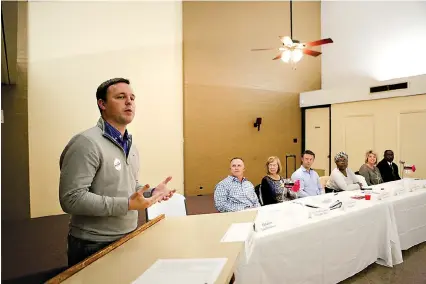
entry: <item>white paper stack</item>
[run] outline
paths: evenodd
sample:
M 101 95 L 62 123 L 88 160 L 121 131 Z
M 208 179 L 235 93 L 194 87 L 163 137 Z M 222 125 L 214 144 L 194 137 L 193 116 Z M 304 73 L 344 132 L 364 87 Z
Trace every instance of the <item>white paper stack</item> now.
M 245 242 L 253 232 L 254 231 L 254 227 L 252 222 L 248 222 L 246 223 L 235 223 L 231 224 L 231 225 L 221 240 L 221 242 Z
M 131 284 L 168 284 L 172 283 L 181 284 L 214 284 L 227 261 L 227 258 L 208 258 L 204 259 L 159 259 L 154 264 Z

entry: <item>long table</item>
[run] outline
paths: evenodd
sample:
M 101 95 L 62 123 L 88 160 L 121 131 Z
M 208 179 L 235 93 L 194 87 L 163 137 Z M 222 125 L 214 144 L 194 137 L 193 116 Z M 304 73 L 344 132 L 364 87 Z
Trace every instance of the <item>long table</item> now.
M 211 214 L 166 218 L 107 254 L 64 281 L 63 283 L 71 284 L 92 283 L 114 284 L 119 283 L 131 283 L 147 270 L 157 259 L 185 258 L 224 258 L 228 259 L 216 282 L 218 284 L 228 284 L 236 267 L 237 261 L 244 247 L 244 242 L 221 242 L 222 238 L 232 223 L 243 222 L 253 222 L 257 212 L 237 212 L 235 213 Z
M 377 194 L 373 194 L 372 199 L 375 202 L 387 202 L 392 208 L 394 212 L 395 220 L 402 250 L 406 250 L 416 245 L 426 241 L 426 188 L 426 180 L 404 179 L 400 181 L 386 183 L 381 185 L 373 186 L 373 190 L 376 192 L 380 192 L 382 188 L 391 192 L 391 197 L 382 201 L 378 200 L 379 196 Z M 396 190 L 404 188 L 406 190 L 399 195 L 395 195 Z M 417 187 L 417 190 L 406 192 L 411 187 Z
M 277 226 L 255 233 L 253 245 L 240 261 L 236 274 L 236 283 L 252 284 L 279 283 L 337 283 L 361 271 L 374 262 L 391 267 L 402 262 L 402 251 L 426 240 L 426 187 L 426 181 L 414 181 L 409 179 L 373 186 L 371 200 L 355 200 L 350 197 L 365 194 L 360 191 L 343 192 L 336 195 L 330 194 L 299 199 L 295 201 L 261 207 L 256 222 L 258 229 L 263 224 L 271 222 Z M 304 204 L 327 205 L 337 200 L 343 201 L 343 207 L 319 216 L 312 214 L 320 211 L 305 206 Z M 417 190 L 410 192 L 409 187 L 419 182 Z

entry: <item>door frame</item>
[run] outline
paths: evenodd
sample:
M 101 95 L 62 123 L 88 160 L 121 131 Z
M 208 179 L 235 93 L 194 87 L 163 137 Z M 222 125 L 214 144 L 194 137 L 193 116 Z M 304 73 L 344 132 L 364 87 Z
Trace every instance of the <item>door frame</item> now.
M 307 107 L 302 107 L 301 110 L 301 127 L 302 129 L 301 138 L 302 154 L 306 149 L 306 137 L 305 133 L 306 127 L 306 110 L 318 108 L 328 108 L 329 110 L 329 149 L 328 153 L 329 161 L 329 173 L 331 173 L 331 104 L 326 104 L 324 105 L 313 106 Z

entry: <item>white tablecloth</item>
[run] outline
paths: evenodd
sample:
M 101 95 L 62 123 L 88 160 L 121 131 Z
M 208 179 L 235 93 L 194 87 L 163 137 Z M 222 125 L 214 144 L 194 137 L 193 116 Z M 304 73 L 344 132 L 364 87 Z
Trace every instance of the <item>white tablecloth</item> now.
M 373 187 L 375 192 L 380 192 L 380 188 L 384 188 L 390 190 L 392 196 L 385 200 L 393 207 L 398 234 L 400 239 L 401 249 L 406 250 L 416 245 L 426 241 L 426 180 L 421 180 L 405 179 L 400 181 L 387 183 Z M 404 186 L 405 190 L 395 197 L 395 190 Z M 373 200 L 378 200 L 378 195 L 373 193 Z M 410 188 L 418 188 L 414 191 L 410 192 Z
M 260 208 L 258 218 L 263 218 L 265 211 L 268 218 L 273 219 L 277 226 L 255 234 L 252 247 L 246 250 L 246 255 L 241 260 L 236 272 L 236 284 L 297 283 L 337 283 L 359 272 L 374 262 L 391 267 L 402 262 L 402 256 L 401 249 L 405 249 L 426 240 L 426 189 L 419 189 L 413 192 L 406 192 L 394 197 L 394 189 L 401 185 L 402 181 L 384 184 L 385 191 L 391 191 L 390 197 L 378 201 L 380 194 L 372 194 L 372 200 L 355 200 L 355 205 L 350 208 L 333 210 L 322 216 L 309 216 L 309 212 L 316 210 L 291 202 L 287 202 Z M 323 204 L 324 199 L 329 199 L 329 203 L 337 199 L 344 202 L 353 201 L 350 197 L 357 194 L 361 195 L 361 191 L 340 193 L 336 196 L 332 194 L 298 199 L 297 202 Z M 380 192 L 380 188 L 374 188 L 374 192 Z

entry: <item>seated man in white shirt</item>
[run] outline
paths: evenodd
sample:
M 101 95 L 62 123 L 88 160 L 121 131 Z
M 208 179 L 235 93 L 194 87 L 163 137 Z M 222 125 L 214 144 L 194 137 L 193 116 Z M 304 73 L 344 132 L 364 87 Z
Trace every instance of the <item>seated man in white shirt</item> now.
M 331 173 L 325 189 L 326 193 L 353 190 L 358 190 L 362 188 L 362 184 L 360 183 L 352 170 L 348 168 L 348 156 L 345 152 L 340 152 L 336 154 L 334 159 L 337 167 Z
M 296 195 L 300 198 L 303 197 L 319 195 L 322 193 L 322 187 L 317 172 L 311 169 L 311 167 L 315 159 L 315 155 L 311 150 L 307 150 L 302 153 L 301 159 L 302 163 L 301 167 L 294 172 L 291 177 L 292 181 L 299 180 L 300 182 L 300 188 Z
M 245 209 L 260 207 L 259 201 L 255 192 L 253 184 L 243 176 L 245 169 L 243 160 L 240 158 L 233 158 L 230 163 L 230 169 L 231 175 L 218 183 L 215 188 L 214 195 L 215 207 L 220 212 L 228 212 L 241 211 Z

